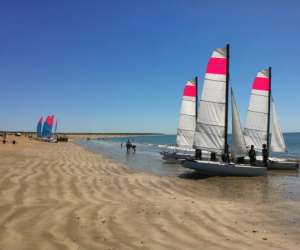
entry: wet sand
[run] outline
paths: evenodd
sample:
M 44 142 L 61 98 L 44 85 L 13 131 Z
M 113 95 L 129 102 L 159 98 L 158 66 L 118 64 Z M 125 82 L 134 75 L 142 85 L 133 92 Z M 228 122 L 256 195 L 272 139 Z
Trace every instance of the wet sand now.
M 18 145 L 0 145 L 0 249 L 20 249 L 24 250 L 43 249 L 102 249 L 251 249 L 300 249 L 300 199 L 297 192 L 287 190 L 284 184 L 266 184 L 264 177 L 246 178 L 210 178 L 206 179 L 169 177 L 159 177 L 147 173 L 135 172 L 103 156 L 87 151 L 71 142 L 57 144 L 40 142 L 17 137 Z M 274 191 L 269 192 L 269 185 L 275 185 Z

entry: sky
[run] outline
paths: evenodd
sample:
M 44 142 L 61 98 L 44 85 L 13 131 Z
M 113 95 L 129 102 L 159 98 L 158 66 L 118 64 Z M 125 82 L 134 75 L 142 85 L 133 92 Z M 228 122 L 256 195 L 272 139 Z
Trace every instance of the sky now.
M 249 100 L 252 81 L 259 70 L 272 65 L 272 81 L 273 93 L 284 132 L 300 131 L 300 65 L 299 61 L 300 55 L 300 2 L 289 0 L 257 0 L 247 1 L 229 0 L 225 1 L 207 0 L 104 0 L 63 0 L 40 1 L 36 0 L 18 1 L 2 1 L 0 11 L 0 84 L 1 88 L 0 107 L 0 130 L 35 130 L 36 124 L 41 115 L 54 114 L 58 120 L 58 131 L 65 132 L 149 132 L 176 133 L 181 96 L 185 82 L 198 75 L 200 92 L 208 59 L 215 48 L 223 47 L 229 42 L 231 46 L 230 83 L 234 90 L 242 122 L 244 122 Z

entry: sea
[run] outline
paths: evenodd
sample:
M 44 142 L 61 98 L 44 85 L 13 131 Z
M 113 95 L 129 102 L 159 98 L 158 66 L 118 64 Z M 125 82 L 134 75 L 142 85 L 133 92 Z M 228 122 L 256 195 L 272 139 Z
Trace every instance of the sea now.
M 204 177 L 192 170 L 186 169 L 179 164 L 167 164 L 161 158 L 160 151 L 173 151 L 176 139 L 176 135 L 156 135 L 154 136 L 134 136 L 118 138 L 87 140 L 78 140 L 77 143 L 86 149 L 105 156 L 125 165 L 132 170 L 139 172 L 144 172 L 163 177 L 180 178 L 192 182 L 196 189 L 201 188 L 201 184 L 205 183 L 208 188 L 212 186 L 217 187 L 220 191 L 223 197 L 229 200 L 240 201 L 250 200 L 254 202 L 266 202 L 272 204 L 277 201 L 300 202 L 300 183 L 299 170 L 295 171 L 267 171 L 267 175 L 258 177 Z M 284 135 L 288 148 L 288 152 L 281 154 L 274 154 L 271 156 L 279 156 L 291 159 L 300 160 L 300 133 L 286 133 Z M 127 153 L 125 144 L 128 139 L 137 146 L 135 154 L 134 152 Z M 230 143 L 231 137 L 228 138 Z
M 139 171 L 149 172 L 156 175 L 163 176 L 179 176 L 187 170 L 176 164 L 166 164 L 161 158 L 160 152 L 165 151 L 174 151 L 176 140 L 176 135 L 148 135 L 146 136 L 133 136 L 118 138 L 112 138 L 88 140 L 78 140 L 77 143 L 89 150 L 106 155 L 106 156 L 126 165 L 130 168 Z M 273 153 L 272 156 L 298 160 L 300 159 L 300 133 L 285 133 L 284 137 L 287 144 L 288 152 L 282 153 Z M 125 145 L 128 139 L 134 144 L 136 145 L 136 152 L 127 153 Z M 231 141 L 231 137 L 229 134 L 229 145 Z

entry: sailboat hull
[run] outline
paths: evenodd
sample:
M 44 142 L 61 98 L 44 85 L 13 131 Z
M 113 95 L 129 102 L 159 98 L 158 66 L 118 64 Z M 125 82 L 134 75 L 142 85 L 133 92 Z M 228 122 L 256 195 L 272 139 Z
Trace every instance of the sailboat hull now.
M 192 169 L 202 174 L 210 176 L 250 176 L 261 176 L 266 174 L 266 168 L 264 167 L 260 167 L 230 163 L 225 163 L 208 161 L 190 160 L 186 160 L 182 162 L 182 166 L 186 168 Z
M 185 160 L 189 159 L 193 159 L 193 156 L 188 154 L 182 154 L 175 152 L 174 153 L 168 152 L 161 152 L 162 158 L 165 162 L 165 163 L 172 164 L 176 164 L 180 163 Z
M 298 170 L 299 166 L 300 165 L 296 162 L 292 162 L 279 160 L 271 160 L 268 165 L 268 169 L 273 170 Z
M 270 158 L 268 164 L 267 169 L 270 170 L 298 170 L 299 166 L 299 163 L 286 160 L 287 159 L 274 158 Z M 256 165 L 262 167 L 264 166 L 263 159 L 262 161 L 261 157 L 258 157 L 257 161 L 256 159 Z M 248 163 L 249 165 L 249 160 L 250 159 L 246 158 L 246 164 Z

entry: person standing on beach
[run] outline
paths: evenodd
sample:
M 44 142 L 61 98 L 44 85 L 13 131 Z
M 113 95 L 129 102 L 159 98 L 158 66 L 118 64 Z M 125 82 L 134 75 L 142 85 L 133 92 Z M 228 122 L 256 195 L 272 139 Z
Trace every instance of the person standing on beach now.
M 256 165 L 256 152 L 254 148 L 254 145 L 251 145 L 251 148 L 248 153 L 250 160 L 250 165 Z
M 262 153 L 264 166 L 267 167 L 268 163 L 268 159 L 269 155 L 268 150 L 265 143 L 264 145 L 263 143 L 263 146 Z
M 121 142 L 121 150 L 123 146 L 123 142 Z

